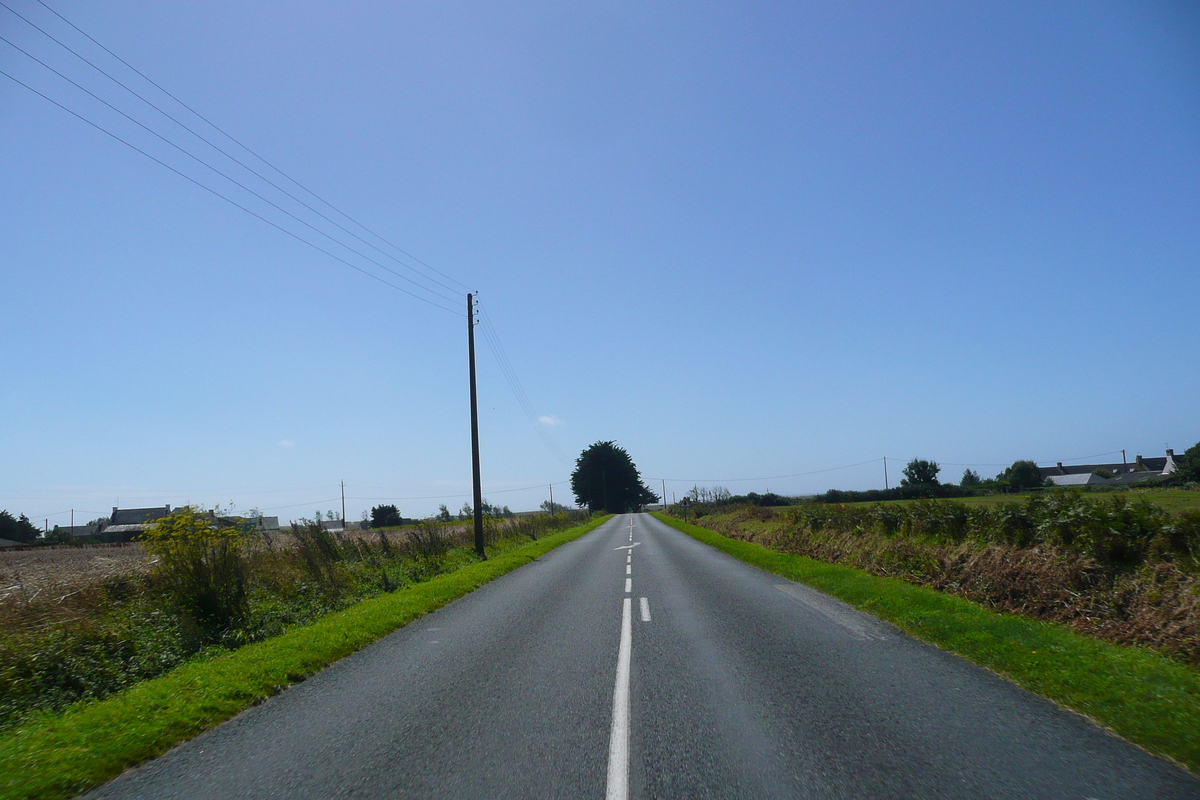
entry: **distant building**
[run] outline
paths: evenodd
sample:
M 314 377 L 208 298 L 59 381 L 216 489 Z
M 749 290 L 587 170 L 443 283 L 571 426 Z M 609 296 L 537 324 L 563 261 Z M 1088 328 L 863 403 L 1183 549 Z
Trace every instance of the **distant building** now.
M 157 520 L 167 516 L 171 513 L 171 505 L 160 507 L 125 509 L 114 507 L 108 523 L 101 528 L 100 534 L 106 541 L 127 541 L 143 533 Z
M 1155 457 L 1145 458 L 1138 454 L 1132 463 L 1121 463 L 1066 465 L 1059 461 L 1054 467 L 1039 467 L 1042 478 L 1057 486 L 1128 485 L 1144 482 L 1160 482 L 1167 479 L 1178 467 L 1174 459 L 1174 451 L 1168 448 L 1164 457 Z M 1113 477 L 1108 478 L 1095 474 L 1096 470 L 1106 472 Z
M 23 546 L 22 543 L 9 540 L 5 539 L 0 539 L 0 549 L 4 549 Z
M 97 536 L 101 528 L 100 524 L 94 522 L 85 525 L 65 526 L 56 526 L 56 531 L 73 539 L 89 538 Z

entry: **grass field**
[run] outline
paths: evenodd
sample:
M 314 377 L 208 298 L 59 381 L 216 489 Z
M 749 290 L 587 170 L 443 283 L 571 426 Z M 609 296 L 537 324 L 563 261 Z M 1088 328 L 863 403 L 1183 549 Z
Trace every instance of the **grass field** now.
M 420 617 L 582 535 L 603 523 L 608 517 L 599 517 L 579 526 L 491 556 L 487 561 L 471 563 L 453 572 L 357 604 L 277 637 L 219 655 L 196 658 L 164 675 L 102 700 L 79 702 L 60 713 L 42 713 L 18 727 L 0 733 L 0 799 L 16 800 L 74 797 L 220 723 Z
M 968 601 L 894 578 L 880 577 L 849 567 L 821 562 L 733 538 L 657 513 L 658 518 L 702 542 L 764 570 L 810 586 L 896 625 L 910 635 L 963 657 L 1061 705 L 1085 715 L 1133 743 L 1172 760 L 1195 773 L 1200 773 L 1200 672 L 1142 648 L 1119 646 L 1076 633 L 1064 626 L 993 611 Z

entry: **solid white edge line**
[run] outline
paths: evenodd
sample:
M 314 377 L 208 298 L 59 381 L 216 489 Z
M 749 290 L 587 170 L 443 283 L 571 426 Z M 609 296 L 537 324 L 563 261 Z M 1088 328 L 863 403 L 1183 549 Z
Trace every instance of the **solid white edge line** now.
M 629 691 L 631 648 L 631 598 L 625 598 L 623 603 L 622 620 L 616 678 L 613 697 L 613 706 L 607 779 L 606 800 L 628 800 L 628 750 L 630 719 L 630 704 Z
M 625 593 L 631 592 L 632 584 L 632 578 L 626 578 L 625 585 Z
M 641 620 L 644 622 L 651 622 L 651 617 L 649 603 L 647 597 L 641 597 L 640 602 Z

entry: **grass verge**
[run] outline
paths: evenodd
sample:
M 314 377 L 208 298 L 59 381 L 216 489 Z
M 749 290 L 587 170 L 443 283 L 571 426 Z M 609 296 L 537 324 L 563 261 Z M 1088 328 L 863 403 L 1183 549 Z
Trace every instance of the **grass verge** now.
M 1200 672 L 1147 650 L 1112 644 L 1078 634 L 1061 625 L 991 611 L 968 601 L 896 579 L 875 576 L 849 567 L 816 561 L 803 556 L 777 552 L 754 543 L 737 540 L 655 512 L 657 518 L 701 542 L 773 574 L 811 586 L 889 622 L 914 636 L 998 673 L 1026 689 L 1087 716 L 1127 740 L 1200 774 Z
M 58 714 L 44 714 L 0 736 L 0 798 L 7 800 L 72 797 L 109 780 L 127 768 L 154 757 L 212 727 L 424 615 L 594 529 L 608 518 L 603 517 L 394 593 L 373 598 L 268 640 L 211 658 L 191 661 L 167 674 L 103 700 L 79 703 Z

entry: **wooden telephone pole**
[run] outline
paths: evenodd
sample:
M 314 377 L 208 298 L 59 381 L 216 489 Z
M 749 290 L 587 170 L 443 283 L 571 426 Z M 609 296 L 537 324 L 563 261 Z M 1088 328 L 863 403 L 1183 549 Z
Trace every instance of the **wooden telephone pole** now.
M 481 558 L 486 559 L 483 532 L 478 425 L 474 333 L 474 310 L 472 293 L 468 293 L 467 297 L 470 392 L 470 404 L 472 456 L 474 538 L 475 550 Z

